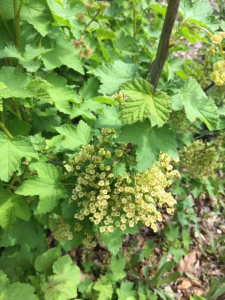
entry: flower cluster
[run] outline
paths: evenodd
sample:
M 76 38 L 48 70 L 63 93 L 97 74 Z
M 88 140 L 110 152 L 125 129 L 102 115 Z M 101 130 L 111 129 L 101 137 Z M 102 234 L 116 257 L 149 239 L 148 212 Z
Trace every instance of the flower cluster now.
M 100 232 L 104 233 L 113 232 L 116 227 L 123 231 L 136 225 L 141 224 L 151 228 L 156 232 L 156 221 L 162 221 L 162 217 L 159 208 L 166 208 L 168 213 L 173 213 L 173 207 L 176 202 L 172 195 L 165 190 L 172 184 L 171 179 L 179 177 L 178 171 L 174 170 L 170 162 L 170 158 L 165 154 L 161 154 L 158 162 L 154 164 L 151 168 L 142 173 L 137 173 L 126 170 L 126 166 L 132 165 L 133 156 L 130 152 L 128 145 L 112 143 L 115 136 L 113 129 L 103 129 L 96 145 L 91 145 L 83 146 L 81 150 L 78 154 L 73 156 L 73 160 L 69 164 L 73 170 L 71 170 L 77 178 L 77 182 L 73 190 L 72 201 L 76 201 L 78 209 L 75 214 L 76 224 L 75 230 L 82 230 L 82 221 L 87 218 L 96 225 Z M 66 166 L 68 170 L 68 163 Z
M 225 32 L 219 32 L 217 33 L 211 37 L 212 42 L 216 44 L 221 44 L 222 40 L 225 36 Z
M 214 146 L 210 146 L 198 140 L 198 141 L 193 142 L 190 146 L 186 147 L 183 148 L 180 152 L 180 160 L 181 164 L 186 170 L 191 177 L 214 177 L 215 175 L 215 171 L 220 168 L 222 167 L 218 154 L 215 147 Z
M 213 68 L 213 72 L 211 74 L 211 78 L 214 83 L 219 86 L 222 86 L 224 84 L 225 80 L 225 61 L 223 60 L 221 61 L 216 61 L 218 62 L 214 63 Z
M 193 129 L 194 131 L 194 128 L 192 128 L 192 124 L 190 122 L 187 118 L 184 110 L 179 110 L 181 111 L 173 111 L 170 116 L 170 119 L 172 127 L 177 134 L 182 134 L 188 132 L 188 131 Z
M 70 226 L 67 224 L 65 224 L 63 218 L 58 216 L 50 215 L 49 220 L 49 226 L 51 230 L 52 234 L 56 240 L 60 240 L 60 241 L 64 242 L 68 240 L 72 240 L 73 239 L 73 235 L 71 231 L 70 230 Z

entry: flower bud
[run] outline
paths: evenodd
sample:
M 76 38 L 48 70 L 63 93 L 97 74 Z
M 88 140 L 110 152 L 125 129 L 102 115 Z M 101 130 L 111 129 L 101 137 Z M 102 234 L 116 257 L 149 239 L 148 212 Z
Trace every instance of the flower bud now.
M 222 36 L 220 35 L 213 35 L 211 38 L 212 42 L 216 44 L 220 44 L 222 40 Z

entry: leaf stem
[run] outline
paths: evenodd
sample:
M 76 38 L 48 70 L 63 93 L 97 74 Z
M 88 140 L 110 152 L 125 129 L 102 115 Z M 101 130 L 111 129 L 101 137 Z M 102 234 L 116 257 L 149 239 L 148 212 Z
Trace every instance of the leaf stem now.
M 214 36 L 210 33 L 211 32 L 203 27 L 196 25 L 194 25 L 190 27 L 190 29 L 195 28 L 205 31 L 210 37 Z
M 20 12 L 20 8 L 18 8 L 17 1 L 18 0 L 13 0 L 14 14 L 14 23 L 16 34 L 16 45 L 20 50 L 21 46 L 21 41 L 20 24 L 20 18 L 19 14 Z
M 1 120 L 4 125 L 4 115 L 2 110 L 0 116 L 1 114 Z
M 101 9 L 98 9 L 98 10 L 94 16 L 93 16 L 89 22 L 90 23 L 87 23 L 84 29 L 82 34 L 84 35 L 87 30 L 87 29 L 96 18 L 100 13 L 101 11 Z
M 170 42 L 170 38 L 173 26 L 175 21 L 179 6 L 180 0 L 169 0 L 168 4 L 165 18 L 162 31 L 160 38 L 156 56 L 151 66 L 150 66 L 148 79 L 153 86 L 155 91 L 156 88 L 167 56 Z
M 136 29 L 137 31 L 136 26 L 136 0 L 133 0 L 133 35 L 134 39 L 136 35 Z
M 12 139 L 13 137 L 6 127 L 5 127 L 4 123 L 0 122 L 0 127 L 5 134 L 10 138 L 8 139 Z
M 133 38 L 137 37 L 136 36 L 136 29 L 137 31 L 136 26 L 136 0 L 133 0 Z M 137 62 L 136 61 L 135 55 L 133 55 L 133 63 Z
M 16 102 L 15 100 L 15 104 L 16 114 L 18 116 L 19 120 L 23 121 L 22 120 L 22 118 L 21 113 L 19 107 L 19 106 Z

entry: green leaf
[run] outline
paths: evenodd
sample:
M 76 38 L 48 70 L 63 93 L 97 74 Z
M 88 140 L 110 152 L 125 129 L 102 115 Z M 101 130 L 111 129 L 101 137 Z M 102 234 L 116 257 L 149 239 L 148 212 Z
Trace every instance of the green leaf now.
M 114 255 L 116 255 L 119 251 L 119 250 L 122 245 L 123 238 L 123 234 L 122 232 L 118 230 L 114 230 L 114 232 L 112 233 L 105 233 L 101 234 L 101 239 L 102 241 L 110 252 Z
M 174 282 L 182 275 L 178 272 L 174 272 L 170 274 L 164 278 L 160 280 L 159 281 L 157 284 L 158 287 L 165 284 L 171 284 L 169 283 Z
M 31 285 L 17 282 L 12 284 L 9 284 L 9 281 L 7 277 L 3 271 L 1 269 L 0 271 L 0 300 L 16 300 L 14 299 L 21 300 L 38 300 L 37 296 L 34 294 L 35 290 L 34 289 Z
M 0 295 L 0 300 L 4 299 L 3 298 L 3 293 L 4 289 L 9 283 L 9 281 L 5 273 L 1 270 L 0 271 L 0 292 L 1 290 Z
M 35 169 L 39 175 L 27 180 L 23 182 L 21 186 L 16 190 L 16 194 L 27 196 L 39 195 L 40 200 L 37 209 L 37 213 L 45 213 L 51 211 L 58 203 L 58 199 L 66 197 L 66 192 L 64 186 L 60 182 L 62 175 L 62 171 L 58 166 L 54 166 L 50 164 L 41 163 L 36 164 Z
M 93 101 L 94 101 L 107 104 L 112 105 L 114 105 L 118 103 L 113 99 L 109 97 L 103 96 L 99 96 L 94 98 L 90 99 Z
M 212 130 L 217 128 L 218 117 L 217 108 L 213 100 L 207 97 L 196 80 L 189 77 L 186 81 L 183 88 L 180 90 L 179 94 L 185 110 L 187 117 L 190 122 L 194 122 L 198 118 L 205 123 L 209 130 Z
M 178 264 L 180 261 L 181 257 L 185 255 L 185 253 L 183 249 L 172 247 L 169 248 L 169 252 L 172 256 L 173 254 L 173 260 Z
M 10 98 L 14 97 L 21 98 L 32 97 L 33 95 L 34 94 L 30 91 L 26 89 L 27 85 L 32 81 L 32 77 L 30 75 L 26 74 L 21 74 L 19 69 L 18 68 L 10 67 L 3 67 L 0 71 L 0 82 L 4 84 L 7 87 L 3 89 L 0 89 L 0 97 L 5 98 Z
M 123 279 L 126 275 L 126 272 L 124 271 L 126 266 L 126 259 L 122 257 L 117 259 L 116 256 L 112 256 L 111 259 L 110 269 L 112 273 L 112 279 L 116 281 Z
M 179 5 L 179 10 L 183 16 L 185 20 L 199 25 L 203 25 L 207 24 L 208 20 L 208 18 L 212 15 L 213 11 L 213 10 L 209 2 L 210 1 L 204 0 L 193 1 L 189 0 L 181 0 L 180 7 Z
M 55 275 L 48 277 L 48 283 L 43 285 L 43 290 L 45 294 L 45 300 L 62 300 L 73 299 L 77 297 L 77 286 L 80 280 L 79 275 L 80 272 L 78 267 L 74 264 L 68 254 L 64 256 L 59 258 L 53 265 L 53 270 Z
M 80 101 L 77 94 L 74 92 L 75 91 L 68 86 L 67 85 L 67 81 L 66 79 L 55 74 L 51 74 L 45 78 L 52 85 L 47 88 L 47 91 L 49 98 L 47 96 L 46 101 L 49 102 L 53 103 L 58 110 L 66 114 L 71 114 L 71 103 L 76 103 Z M 44 101 L 45 99 L 42 98 Z
M 20 17 L 21 19 L 26 21 L 30 24 L 34 26 L 34 27 L 42 36 L 46 36 L 49 31 L 51 27 L 52 19 L 45 0 L 39 0 L 38 2 L 35 0 L 24 1 L 20 12 Z
M 99 292 L 97 300 L 110 300 L 112 297 L 113 291 L 112 284 L 108 283 L 107 278 L 102 276 L 95 284 L 93 289 Z
M 119 110 L 118 106 L 113 106 L 109 107 L 107 106 L 103 109 L 103 113 L 99 115 L 99 116 L 95 124 L 95 128 L 112 128 L 119 129 L 122 127 L 122 123 L 120 119 L 121 115 L 121 111 Z
M 153 277 L 157 280 L 161 278 L 162 278 L 163 275 L 167 272 L 171 270 L 174 265 L 174 262 L 173 261 L 169 261 L 167 262 L 160 267 L 155 276 Z
M 72 125 L 66 125 L 66 124 L 56 128 L 57 132 L 64 136 L 64 140 L 62 144 L 64 148 L 67 148 L 72 150 L 79 147 L 83 145 L 87 145 L 90 142 L 92 135 L 91 136 L 92 131 L 90 127 L 83 121 L 82 122 L 82 119 L 76 127 Z
M 84 25 L 81 23 L 76 19 L 76 15 L 79 13 L 85 13 L 86 11 L 84 6 L 81 1 L 62 1 L 48 0 L 46 1 L 53 16 L 56 22 L 58 22 L 58 23 L 69 27 L 78 29 L 79 28 L 83 28 Z
M 216 278 L 212 278 L 211 283 L 210 289 L 208 293 L 207 292 L 207 297 L 209 297 L 213 295 L 218 288 L 219 284 L 219 280 Z
M 0 225 L 3 229 L 8 230 L 13 224 L 16 218 L 16 217 L 26 221 L 29 221 L 31 215 L 29 206 L 26 200 L 26 198 L 19 196 L 10 194 L 8 191 L 4 190 L 0 190 L 0 213 L 1 217 L 0 221 Z
M 5 300 L 38 300 L 38 297 L 34 294 L 35 292 L 34 287 L 28 284 L 16 282 L 8 286 L 6 293 L 6 297 Z M 1 298 L 1 293 L 0 296 Z
M 152 126 L 158 125 L 160 127 L 168 120 L 171 109 L 171 99 L 166 93 L 162 92 L 157 92 L 153 93 L 153 87 L 146 81 L 142 79 L 135 79 L 134 81 L 126 83 L 121 86 L 121 91 L 130 98 L 125 99 L 122 109 L 122 120 L 124 124 L 132 124 L 138 121 L 143 122 L 148 116 L 151 121 Z
M 78 56 L 77 53 L 78 55 L 79 50 L 75 49 L 72 44 L 70 40 L 61 34 L 56 38 L 54 42 L 53 49 L 49 52 L 41 56 L 44 64 L 46 68 L 46 70 L 51 70 L 59 67 L 63 65 L 64 65 L 82 74 L 84 74 L 83 66 L 81 60 Z
M 7 128 L 12 135 L 14 136 L 19 135 L 28 136 L 31 128 L 31 125 L 27 122 L 21 120 L 13 119 L 15 120 L 10 120 L 7 124 Z
M 134 284 L 133 283 L 128 281 L 124 281 L 123 283 L 122 281 L 120 288 L 117 288 L 116 291 L 118 296 L 118 300 L 127 300 L 129 296 L 130 297 L 133 297 L 134 300 L 136 299 L 136 292 L 133 290 L 132 289 Z
M 13 1 L 9 0 L 4 0 L 6 1 L 0 1 L 0 10 L 3 17 L 4 15 L 4 19 L 9 20 L 14 18 L 14 14 Z
M 213 295 L 208 299 L 212 300 L 210 299 L 214 300 L 218 299 L 220 296 L 224 295 L 225 291 L 225 284 L 223 285 L 222 285 L 219 287 L 217 289 Z
M 159 154 L 161 151 L 168 154 L 171 158 L 177 158 L 177 153 L 176 149 L 177 145 L 176 143 L 175 136 L 172 130 L 166 125 L 161 128 L 153 127 L 153 128 L 148 125 L 148 121 L 144 123 L 138 122 L 130 126 L 126 126 L 121 129 L 121 133 L 116 141 L 126 143 L 134 143 L 137 147 L 136 154 L 138 171 L 142 172 L 148 168 L 150 168 L 154 162 L 158 160 Z
M 96 34 L 99 39 L 102 40 L 111 40 L 117 38 L 116 34 L 112 31 L 108 30 L 104 28 L 100 28 L 96 30 Z
M 99 96 L 98 90 L 99 88 L 99 82 L 96 78 L 92 77 L 85 82 L 83 86 L 80 90 L 79 93 L 83 100 L 85 100 L 85 101 L 95 97 Z
M 122 51 L 125 51 L 133 54 L 135 50 L 135 47 L 137 43 L 136 39 L 130 36 L 124 36 L 120 38 L 115 40 L 114 45 L 116 48 Z
M 41 255 L 36 258 L 34 265 L 36 271 L 40 273 L 44 273 L 46 275 L 50 275 L 52 272 L 52 268 L 53 264 L 61 255 L 61 249 L 59 248 L 53 248 L 49 249 Z
M 114 176 L 118 176 L 125 177 L 126 173 L 126 167 L 124 163 L 118 162 L 120 163 L 118 163 L 113 167 L 112 172 L 114 175 Z
M 39 158 L 34 150 L 32 145 L 28 138 L 22 136 L 18 136 L 14 137 L 10 140 L 5 134 L 0 132 L 0 180 L 8 182 L 14 172 L 19 168 L 21 161 L 22 158 L 30 158 L 28 157 Z
M 5 48 L 0 54 L 0 58 L 14 58 L 18 59 L 20 64 L 29 72 L 36 72 L 42 63 L 37 60 L 33 60 L 42 54 L 49 52 L 52 49 L 46 49 L 41 47 L 39 48 L 35 47 L 32 45 L 26 45 L 25 50 L 23 54 L 14 46 L 11 45 L 6 47 Z
M 137 71 L 137 66 L 133 64 L 128 64 L 121 61 L 114 61 L 116 62 L 112 63 L 105 64 L 97 68 L 96 70 L 92 71 L 95 76 L 99 78 L 102 84 L 100 88 L 99 92 L 103 94 L 110 95 L 118 91 L 120 86 L 124 83 L 133 79 L 134 78 Z
M 80 104 L 76 104 L 73 106 L 73 110 L 70 116 L 71 119 L 81 116 L 85 119 L 86 118 L 93 120 L 97 119 L 96 118 L 96 114 L 101 112 L 105 107 L 106 105 L 102 103 L 94 101 L 93 101 L 90 99 L 89 99 Z

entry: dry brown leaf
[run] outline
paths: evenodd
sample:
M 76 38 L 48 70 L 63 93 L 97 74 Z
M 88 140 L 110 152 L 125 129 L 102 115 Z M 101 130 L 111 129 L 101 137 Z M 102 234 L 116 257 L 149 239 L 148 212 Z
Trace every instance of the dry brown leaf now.
M 196 257 L 196 251 L 192 251 L 183 258 L 181 259 L 178 267 L 178 271 L 182 273 L 188 272 L 189 273 L 194 273 L 195 269 Z
M 192 283 L 190 279 L 184 279 L 180 285 L 178 285 L 178 289 L 180 290 L 184 290 L 190 288 L 192 285 Z
M 204 289 L 203 288 L 195 287 L 193 290 L 193 294 L 197 296 L 199 296 L 203 295 L 204 291 Z

